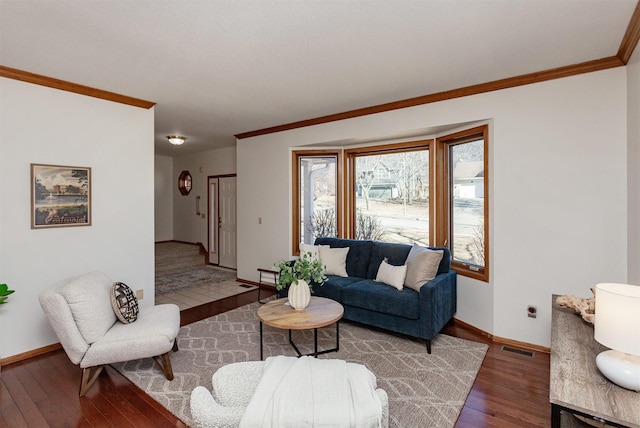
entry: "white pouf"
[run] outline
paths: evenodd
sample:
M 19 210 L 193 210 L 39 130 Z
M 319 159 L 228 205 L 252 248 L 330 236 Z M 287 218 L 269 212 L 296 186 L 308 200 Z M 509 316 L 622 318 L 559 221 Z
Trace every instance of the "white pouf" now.
M 234 428 L 238 427 L 246 409 L 260 381 L 265 361 L 253 361 L 228 364 L 217 370 L 212 377 L 213 393 L 201 386 L 197 387 L 192 391 L 190 405 L 192 417 L 197 427 L 202 428 L 218 427 L 223 428 Z M 382 408 L 382 428 L 389 428 L 388 396 L 385 391 L 379 388 L 375 392 Z

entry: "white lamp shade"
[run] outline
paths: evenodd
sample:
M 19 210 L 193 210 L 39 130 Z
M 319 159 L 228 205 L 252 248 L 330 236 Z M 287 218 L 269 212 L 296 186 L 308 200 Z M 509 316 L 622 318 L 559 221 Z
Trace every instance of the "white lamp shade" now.
M 609 348 L 617 351 L 636 356 L 640 356 L 640 286 L 614 283 L 602 283 L 596 285 L 595 300 L 595 312 L 594 335 L 596 341 Z

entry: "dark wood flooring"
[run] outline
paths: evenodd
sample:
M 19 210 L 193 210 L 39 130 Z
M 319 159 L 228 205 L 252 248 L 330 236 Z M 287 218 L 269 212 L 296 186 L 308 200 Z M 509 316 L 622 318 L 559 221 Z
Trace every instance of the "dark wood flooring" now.
M 47 354 L 1 367 L 0 376 L 0 427 L 187 427 L 182 422 L 112 368 L 107 367 L 91 390 L 82 398 L 77 397 L 81 370 L 70 362 L 62 349 Z M 477 333 L 456 325 L 445 327 L 444 334 L 489 344 L 489 350 L 455 427 L 550 427 L 549 380 L 549 354 L 536 352 L 534 358 L 502 350 L 500 345 Z M 185 325 L 257 300 L 257 290 L 186 310 L 181 313 L 181 324 Z

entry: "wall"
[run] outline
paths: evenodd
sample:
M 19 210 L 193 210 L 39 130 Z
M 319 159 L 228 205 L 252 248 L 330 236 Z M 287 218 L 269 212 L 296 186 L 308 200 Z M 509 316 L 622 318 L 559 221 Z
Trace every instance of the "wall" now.
M 153 144 L 154 111 L 124 105 L 8 79 L 0 78 L 0 265 L 0 279 L 16 290 L 8 303 L 0 307 L 0 323 L 3 327 L 0 355 L 5 358 L 59 342 L 39 306 L 38 292 L 60 279 L 93 270 L 105 271 L 112 279 L 125 282 L 135 289 L 143 289 L 146 297 L 140 302 L 141 306 L 154 305 Z M 92 226 L 54 228 L 30 230 L 30 163 L 41 163 L 92 167 Z
M 200 207 L 201 212 L 207 213 L 208 183 L 208 176 L 232 174 L 236 173 L 236 147 L 229 147 L 219 149 L 182 156 L 174 158 L 172 179 L 175 184 L 173 192 L 174 219 L 173 226 L 173 235 L 175 240 L 194 243 L 201 242 L 208 250 L 208 218 L 203 218 L 195 215 L 196 211 L 196 197 L 201 196 Z M 188 170 L 193 178 L 193 186 L 189 195 L 181 195 L 177 188 L 178 177 L 183 170 Z
M 290 158 L 291 148 L 314 144 L 319 147 L 337 142 L 413 132 L 430 127 L 488 119 L 491 125 L 490 152 L 490 232 L 491 282 L 487 284 L 459 276 L 457 318 L 496 336 L 543 346 L 550 345 L 550 307 L 553 293 L 590 296 L 589 288 L 600 281 L 625 281 L 627 276 L 626 241 L 627 212 L 626 151 L 626 69 L 622 67 L 614 69 L 504 90 L 240 140 L 237 145 L 238 167 L 238 277 L 257 280 L 256 268 L 291 256 L 291 187 Z M 527 318 L 525 311 L 528 304 L 538 305 L 538 319 Z
M 155 242 L 169 241 L 173 239 L 173 193 L 177 187 L 177 181 L 173 177 L 173 158 L 169 156 L 159 156 L 155 156 L 154 169 L 154 198 L 155 238 Z
M 628 140 L 627 150 L 628 192 L 627 196 L 628 204 L 628 281 L 633 284 L 640 285 L 640 52 L 636 49 L 627 66 L 627 101 L 628 105 L 627 118 Z

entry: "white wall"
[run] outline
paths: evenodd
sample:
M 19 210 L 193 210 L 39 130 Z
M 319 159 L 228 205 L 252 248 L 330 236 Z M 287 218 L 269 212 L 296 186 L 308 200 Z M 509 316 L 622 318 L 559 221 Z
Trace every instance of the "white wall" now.
M 93 270 L 101 270 L 112 278 L 126 283 L 136 289 L 143 289 L 146 297 L 139 303 L 144 306 L 154 304 L 153 147 L 154 111 L 124 105 L 0 77 L 0 267 L 0 280 L 9 284 L 15 291 L 8 303 L 0 307 L 0 324 L 2 328 L 0 355 L 5 358 L 58 342 L 39 305 L 38 294 L 42 289 L 63 278 Z M 92 226 L 30 230 L 30 163 L 40 163 L 92 167 Z
M 200 209 L 202 213 L 207 213 L 208 189 L 208 176 L 231 174 L 236 174 L 236 147 L 228 147 L 174 158 L 173 171 L 173 180 L 175 184 L 173 192 L 174 219 L 173 226 L 173 240 L 195 243 L 200 241 L 208 250 L 208 217 L 196 216 L 196 197 L 200 196 Z M 178 177 L 183 170 L 188 170 L 193 177 L 193 186 L 189 195 L 181 195 L 177 188 Z
M 627 170 L 628 174 L 628 252 L 627 256 L 628 264 L 628 279 L 629 283 L 640 285 L 640 51 L 636 49 L 627 66 L 627 94 L 628 110 L 627 114 L 628 142 Z
M 627 148 L 626 69 L 622 67 L 614 69 L 336 122 L 240 140 L 237 145 L 238 173 L 238 277 L 257 280 L 256 268 L 290 256 L 291 228 L 291 197 L 290 152 L 293 147 L 396 134 L 428 127 L 488 119 L 491 123 L 490 154 L 490 222 L 491 282 L 487 284 L 459 276 L 457 318 L 499 337 L 545 346 L 550 345 L 550 307 L 553 294 L 590 295 L 589 288 L 601 281 L 625 281 L 627 274 L 627 209 L 626 152 Z M 535 320 L 526 316 L 527 304 L 538 305 L 539 315 Z
M 156 242 L 168 241 L 173 239 L 173 193 L 177 188 L 177 177 L 174 181 L 173 172 L 173 158 L 169 156 L 159 156 L 155 156 L 154 171 L 154 198 L 155 238 Z

